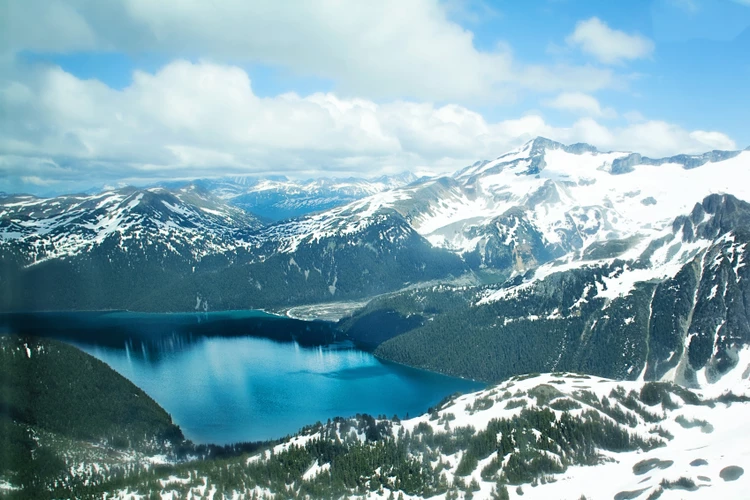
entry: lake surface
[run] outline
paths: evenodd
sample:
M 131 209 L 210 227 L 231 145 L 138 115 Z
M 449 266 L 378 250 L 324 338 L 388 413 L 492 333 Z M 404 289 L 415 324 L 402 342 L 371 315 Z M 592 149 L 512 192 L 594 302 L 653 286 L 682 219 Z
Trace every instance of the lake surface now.
M 449 394 L 481 389 L 483 384 L 444 376 L 382 361 L 336 338 L 329 324 L 300 322 L 253 311 L 241 312 L 197 314 L 86 313 L 54 313 L 0 316 L 0 331 L 13 332 L 22 331 L 64 339 L 103 361 L 141 388 L 170 413 L 187 438 L 199 443 L 225 443 L 271 439 L 294 433 L 302 427 L 337 416 L 351 416 L 356 414 L 417 416 Z M 273 340 L 260 336 L 267 327 L 274 337 L 290 340 Z

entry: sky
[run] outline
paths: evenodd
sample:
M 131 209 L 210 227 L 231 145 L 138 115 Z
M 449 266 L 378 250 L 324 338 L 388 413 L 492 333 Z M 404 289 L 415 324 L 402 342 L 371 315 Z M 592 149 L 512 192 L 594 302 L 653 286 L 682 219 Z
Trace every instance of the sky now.
M 131 184 L 142 185 L 170 179 L 282 174 L 294 178 L 359 176 L 366 177 L 410 171 L 419 175 L 452 172 L 478 160 L 494 158 L 539 135 L 566 143 L 587 142 L 603 150 L 635 151 L 653 157 L 750 147 L 750 0 L 524 0 L 148 0 L 4 0 L 0 2 L 0 191 L 44 195 Z

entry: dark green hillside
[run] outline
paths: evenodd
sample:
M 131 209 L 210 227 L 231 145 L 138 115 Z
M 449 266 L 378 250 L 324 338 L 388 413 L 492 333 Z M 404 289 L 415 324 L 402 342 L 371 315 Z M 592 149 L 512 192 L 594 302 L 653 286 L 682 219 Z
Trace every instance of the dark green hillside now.
M 407 291 L 373 304 L 341 324 L 354 340 L 359 340 L 358 323 L 393 309 L 396 303 L 410 304 L 412 315 L 424 319 L 418 323 L 407 325 L 405 312 L 401 311 L 401 329 L 385 328 L 382 343 L 374 350 L 377 355 L 389 360 L 446 374 L 490 382 L 495 382 L 517 374 L 563 370 L 587 373 L 615 379 L 636 379 L 647 364 L 646 376 L 648 380 L 658 379 L 688 356 L 682 375 L 689 384 L 696 371 L 704 367 L 714 376 L 726 372 L 736 364 L 735 351 L 750 339 L 746 301 L 748 295 L 747 272 L 732 251 L 732 244 L 722 241 L 688 263 L 672 278 L 660 283 L 639 282 L 625 295 L 609 300 L 599 297 L 596 290 L 608 276 L 624 272 L 624 262 L 599 267 L 576 269 L 553 275 L 509 298 L 483 303 L 482 298 L 491 290 L 436 287 L 431 290 Z M 738 242 L 748 240 L 735 232 Z
M 31 337 L 1 336 L 0 341 L 0 414 L 6 418 L 73 438 L 90 440 L 111 439 L 127 440 L 123 444 L 135 445 L 155 440 L 182 440 L 182 433 L 172 422 L 170 416 L 145 393 L 104 363 L 73 347 L 56 341 Z
M 604 300 L 591 298 L 562 319 L 553 312 L 570 310 L 579 298 L 591 292 L 587 285 L 615 269 L 584 269 L 552 276 L 535 292 L 479 306 L 476 302 L 489 290 L 484 288 L 439 286 L 401 293 L 373 302 L 362 312 L 341 324 L 356 341 L 357 335 L 355 325 L 369 315 L 403 304 L 415 314 L 427 319 L 409 331 L 395 332 L 377 348 L 376 354 L 393 361 L 462 377 L 488 381 L 497 381 L 516 374 L 553 371 L 558 369 L 579 370 L 586 366 L 595 373 L 623 379 L 626 374 L 619 371 L 620 366 L 611 363 L 608 355 L 587 345 L 590 338 L 599 336 L 609 346 L 608 340 L 619 344 L 640 336 L 641 332 L 636 330 L 611 340 L 600 328 L 592 328 L 595 319 L 603 315 Z
M 106 444 L 108 449 L 152 451 L 163 450 L 167 442 L 178 443 L 184 440 L 180 429 L 172 423 L 171 417 L 146 394 L 102 362 L 75 348 L 53 340 L 16 336 L 0 336 L 0 476 L 28 491 L 36 491 L 66 471 L 66 457 L 71 451 L 71 446 L 82 446 L 86 442 Z

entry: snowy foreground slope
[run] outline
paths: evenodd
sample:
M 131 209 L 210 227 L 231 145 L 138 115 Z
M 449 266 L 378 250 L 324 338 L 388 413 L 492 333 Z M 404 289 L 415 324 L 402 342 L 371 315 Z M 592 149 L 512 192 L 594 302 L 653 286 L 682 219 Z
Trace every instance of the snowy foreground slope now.
M 316 425 L 264 452 L 239 460 L 231 460 L 216 468 L 200 462 L 186 463 L 182 473 L 175 472 L 158 480 L 158 492 L 162 499 L 189 498 L 243 498 L 333 498 L 403 499 L 498 498 L 588 500 L 747 498 L 747 474 L 750 469 L 750 437 L 745 430 L 750 408 L 750 349 L 741 352 L 740 368 L 715 383 L 694 392 L 671 384 L 619 381 L 568 373 L 520 376 L 481 391 L 448 399 L 423 416 L 402 421 L 361 416 Z M 119 498 L 146 498 L 142 485 L 116 491 Z M 229 487 L 221 478 L 232 477 L 237 487 Z
M 426 424 L 435 433 L 445 432 L 446 426 L 454 429 L 470 426 L 479 431 L 487 428 L 492 419 L 507 419 L 520 415 L 523 410 L 543 406 L 550 407 L 558 420 L 563 412 L 554 408 L 567 408 L 566 403 L 579 404 L 580 408 L 567 410 L 571 416 L 582 418 L 586 411 L 591 411 L 603 420 L 615 422 L 630 435 L 660 442 L 651 449 L 619 452 L 599 449 L 598 465 L 569 465 L 564 472 L 547 474 L 529 484 L 508 488 L 510 498 L 539 499 L 605 499 L 652 498 L 660 490 L 662 499 L 705 498 L 747 499 L 747 478 L 727 481 L 721 477 L 734 467 L 750 471 L 750 438 L 745 429 L 750 410 L 749 402 L 717 403 L 710 406 L 694 405 L 674 393 L 667 396 L 669 403 L 650 406 L 627 396 L 643 394 L 643 382 L 618 382 L 600 378 L 567 374 L 548 374 L 538 376 L 520 377 L 486 390 L 458 397 L 437 411 L 393 426 L 396 437 L 402 428 L 415 435 Z M 497 482 L 483 478 L 482 470 L 498 456 L 496 452 L 480 459 L 475 469 L 460 479 L 467 484 L 475 479 L 480 489 L 474 493 L 474 498 L 491 498 Z M 540 454 L 562 464 L 567 457 L 552 446 L 541 445 L 546 436 L 534 427 L 524 430 L 533 447 L 541 449 Z M 461 450 L 454 454 L 441 454 L 438 459 L 448 465 L 444 471 L 449 484 L 457 479 L 456 470 L 465 452 Z M 705 401 L 727 393 L 733 380 L 694 393 Z M 750 396 L 750 384 L 739 376 L 740 380 L 734 390 Z M 743 360 L 745 368 L 750 369 L 750 352 L 745 351 Z M 302 435 L 291 442 L 302 444 L 311 437 Z M 365 498 L 388 498 L 389 492 L 379 495 L 366 495 Z M 629 423 L 617 422 L 626 414 Z M 509 453 L 501 459 L 506 465 L 510 457 Z M 446 498 L 445 494 L 429 498 Z M 277 452 L 289 445 L 276 447 Z

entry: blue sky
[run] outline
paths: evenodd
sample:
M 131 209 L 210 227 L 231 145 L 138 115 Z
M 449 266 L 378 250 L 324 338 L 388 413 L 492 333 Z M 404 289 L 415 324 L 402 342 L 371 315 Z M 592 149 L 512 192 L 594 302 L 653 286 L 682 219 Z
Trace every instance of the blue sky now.
M 478 159 L 494 157 L 539 134 L 564 142 L 589 142 L 602 149 L 634 150 L 653 156 L 750 147 L 750 98 L 750 0 L 647 0 L 620 2 L 577 0 L 416 0 L 287 2 L 226 0 L 208 2 L 127 0 L 92 2 L 81 0 L 8 0 L 0 10 L 0 190 L 53 193 L 111 184 L 147 183 L 165 179 L 277 173 L 301 177 L 321 175 L 375 175 L 410 170 L 420 173 L 450 172 Z

